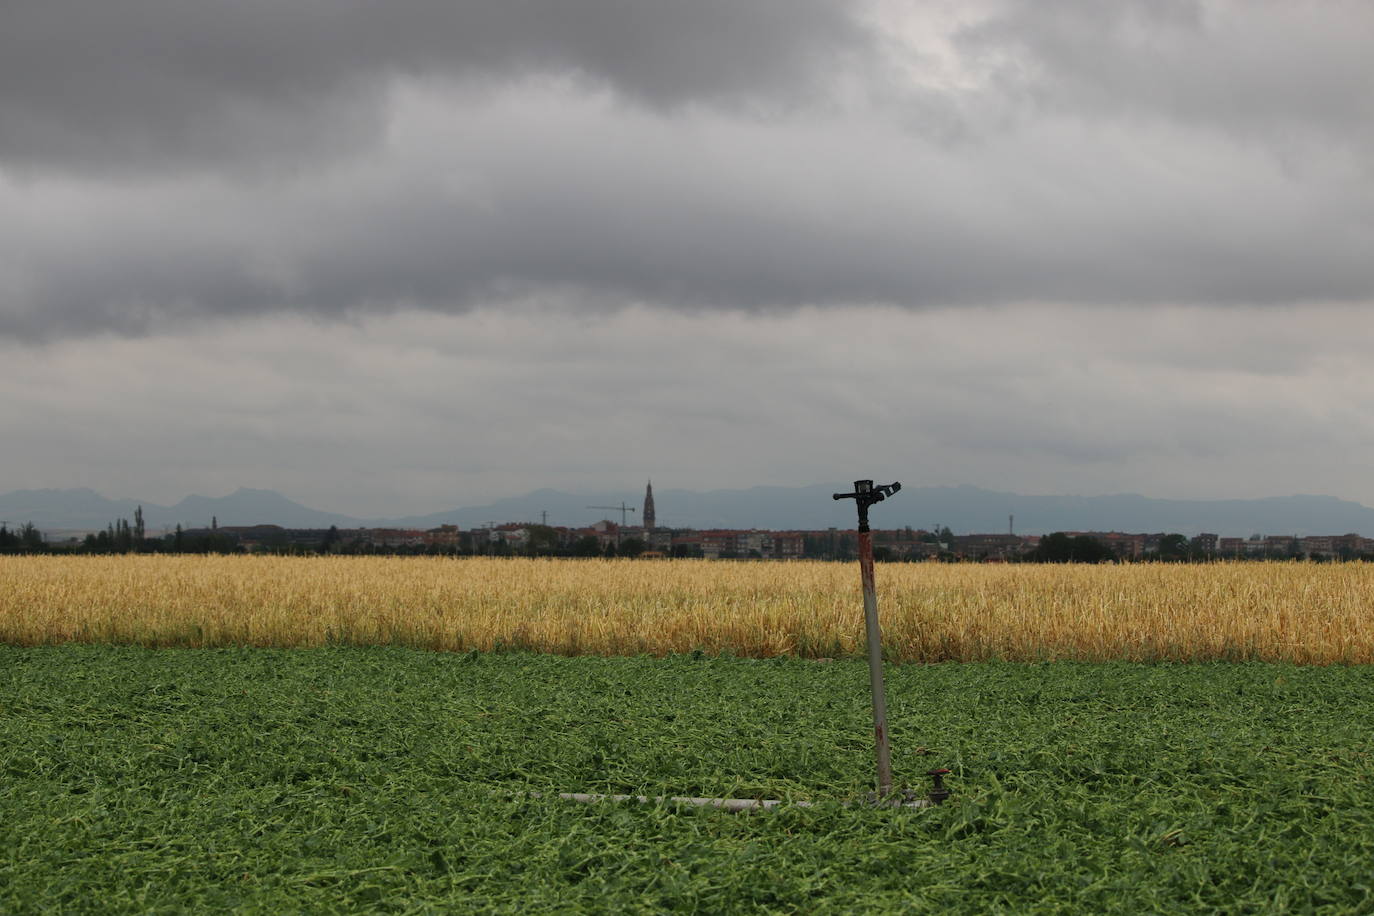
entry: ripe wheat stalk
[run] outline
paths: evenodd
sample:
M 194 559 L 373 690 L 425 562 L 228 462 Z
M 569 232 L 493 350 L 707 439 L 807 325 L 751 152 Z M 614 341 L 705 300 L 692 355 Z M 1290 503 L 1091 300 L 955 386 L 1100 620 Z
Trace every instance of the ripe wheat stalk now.
M 448 651 L 517 649 L 569 654 L 728 652 L 744 656 L 837 657 L 863 654 L 863 629 L 857 567 L 834 563 L 331 557 L 324 558 L 157 556 L 72 557 L 0 557 L 0 642 L 26 646 L 81 642 L 193 647 L 244 646 L 398 645 Z M 1108 659 L 1147 661 L 1257 659 L 1313 664 L 1374 662 L 1374 566 L 1366 564 L 1225 563 L 1206 565 L 1071 566 L 895 564 L 878 566 L 879 601 L 886 655 L 894 661 Z

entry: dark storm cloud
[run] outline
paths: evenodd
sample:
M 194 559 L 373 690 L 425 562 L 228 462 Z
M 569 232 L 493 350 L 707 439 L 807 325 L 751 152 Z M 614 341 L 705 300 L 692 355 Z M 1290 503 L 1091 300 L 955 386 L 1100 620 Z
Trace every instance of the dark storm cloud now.
M 502 0 L 196 0 L 48 0 L 6 5 L 0 37 L 0 164 L 27 170 L 73 169 L 91 173 L 113 168 L 141 171 L 232 162 L 302 162 L 368 141 L 383 127 L 387 83 L 396 77 L 505 79 L 530 74 L 571 74 L 650 106 L 672 107 L 696 101 L 729 102 L 794 99 L 812 91 L 840 61 L 864 48 L 866 35 L 850 16 L 850 4 L 821 0 Z
M 969 20 L 909 23 L 822 0 L 446 4 L 134 0 L 116 4 L 54 0 L 8 12 L 0 42 L 0 332 L 26 341 L 110 330 L 137 335 L 181 321 L 293 311 L 335 317 L 416 307 L 455 312 L 504 303 L 778 310 L 807 306 L 886 304 L 908 307 L 1047 302 L 1113 305 L 1362 303 L 1374 298 L 1374 187 L 1362 149 L 1373 121 L 1369 80 L 1353 80 L 1371 18 L 1366 6 L 1061 0 L 976 6 Z
M 290 310 L 329 314 L 412 306 L 451 310 L 521 299 L 558 301 L 577 307 L 641 302 L 683 308 L 789 308 L 804 304 L 893 303 L 912 307 L 1024 301 L 1264 303 L 1362 299 L 1374 293 L 1364 221 L 1374 209 L 1370 189 L 1340 178 L 1286 182 L 1265 156 L 1239 156 L 1224 146 L 1156 140 L 1147 155 L 1132 136 L 1026 130 L 1015 144 L 981 143 L 950 152 L 888 126 L 852 117 L 751 125 L 709 113 L 665 118 L 562 90 L 525 89 L 498 94 L 453 113 L 445 93 L 419 93 L 397 104 L 389 157 L 259 186 L 201 180 L 55 193 L 11 187 L 13 221 L 0 227 L 0 277 L 24 277 L 0 304 L 0 333 L 31 338 L 106 329 L 137 333 L 166 320 Z

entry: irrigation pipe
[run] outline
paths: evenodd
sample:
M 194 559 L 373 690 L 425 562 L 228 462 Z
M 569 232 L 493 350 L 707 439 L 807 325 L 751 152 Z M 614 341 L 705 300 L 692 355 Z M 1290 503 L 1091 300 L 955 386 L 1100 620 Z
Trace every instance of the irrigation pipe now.
M 590 804 L 606 802 L 616 803 L 633 802 L 644 804 L 675 804 L 700 807 L 711 807 L 731 812 L 744 812 L 789 807 L 810 808 L 819 806 L 825 803 L 803 800 L 791 801 L 776 799 L 755 799 L 628 795 L 581 793 L 558 793 L 556 797 L 561 800 Z M 931 806 L 932 802 L 925 798 L 912 798 L 906 795 L 899 795 L 886 800 L 873 800 L 856 804 L 863 806 L 900 809 L 923 809 Z M 535 798 L 545 797 L 542 792 L 528 792 L 529 796 Z M 857 803 L 845 802 L 841 806 L 852 807 Z

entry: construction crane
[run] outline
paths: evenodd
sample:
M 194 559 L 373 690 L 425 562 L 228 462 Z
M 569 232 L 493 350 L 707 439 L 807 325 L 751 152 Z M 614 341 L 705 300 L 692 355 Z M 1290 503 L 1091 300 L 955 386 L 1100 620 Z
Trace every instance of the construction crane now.
M 616 533 L 616 545 L 618 551 L 621 541 L 621 529 L 626 526 L 627 513 L 637 511 L 635 507 L 629 506 L 623 502 L 618 506 L 588 506 L 585 508 L 603 510 L 620 511 L 622 515 L 622 522 Z

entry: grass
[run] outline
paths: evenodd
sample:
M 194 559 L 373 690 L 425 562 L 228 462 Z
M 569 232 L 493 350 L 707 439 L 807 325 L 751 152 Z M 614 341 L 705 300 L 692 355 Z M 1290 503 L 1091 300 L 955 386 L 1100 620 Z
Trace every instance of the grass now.
M 80 642 L 180 647 L 390 645 L 453 651 L 519 649 L 571 655 L 672 654 L 699 649 L 761 658 L 859 656 L 863 648 L 858 573 L 852 564 L 671 561 L 569 561 L 513 559 L 197 557 L 38 557 L 0 557 L 0 644 L 46 645 Z M 1208 565 L 1075 566 L 892 564 L 877 569 L 885 648 L 891 660 L 920 662 L 1046 659 L 1156 661 L 1258 660 L 1318 664 L 1374 662 L 1374 564 L 1224 563 Z
M 404 649 L 188 650 L 68 646 L 0 649 L 0 912 L 169 912 L 234 909 L 242 912 L 661 911 L 853 912 L 1370 912 L 1374 850 L 1374 766 L 1367 739 L 1374 727 L 1374 669 L 1263 664 L 1034 664 L 902 665 L 888 670 L 895 763 L 899 781 L 938 764 L 952 768 L 955 797 L 943 808 L 905 813 L 828 805 L 747 815 L 649 805 L 584 806 L 520 796 L 530 790 L 782 796 L 827 801 L 860 796 L 872 780 L 865 669 L 860 661 L 756 660 L 688 654 L 663 658 L 568 658 L 520 653 L 430 653 Z

